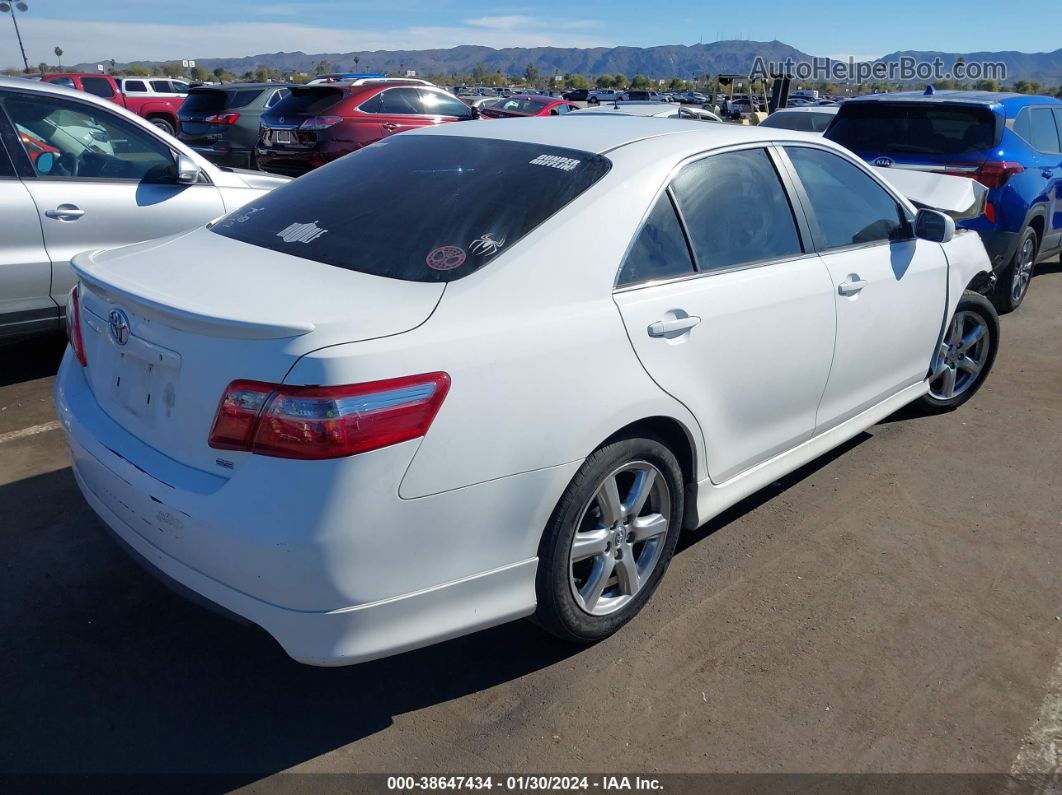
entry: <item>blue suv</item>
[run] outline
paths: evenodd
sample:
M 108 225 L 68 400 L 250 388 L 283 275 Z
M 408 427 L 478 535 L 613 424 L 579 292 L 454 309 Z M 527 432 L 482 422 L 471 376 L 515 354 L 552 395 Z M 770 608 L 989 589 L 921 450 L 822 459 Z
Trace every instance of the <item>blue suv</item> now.
M 996 282 L 990 296 L 1001 313 L 1015 310 L 1028 292 L 1035 262 L 1062 251 L 1062 100 L 1049 97 L 974 91 L 928 91 L 904 92 L 860 97 L 845 101 L 825 135 L 877 166 L 923 170 L 974 178 L 989 188 L 984 214 L 958 224 L 979 232 L 990 257 Z

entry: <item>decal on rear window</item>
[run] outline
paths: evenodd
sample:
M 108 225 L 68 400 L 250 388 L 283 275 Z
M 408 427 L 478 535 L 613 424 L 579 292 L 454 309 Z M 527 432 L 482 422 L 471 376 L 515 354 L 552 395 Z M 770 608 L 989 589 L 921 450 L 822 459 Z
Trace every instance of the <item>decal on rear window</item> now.
M 497 253 L 505 244 L 505 239 L 497 240 L 493 239 L 491 233 L 487 233 L 472 241 L 469 248 L 469 252 L 476 256 L 491 256 Z
M 459 267 L 465 262 L 466 256 L 466 252 L 458 246 L 447 246 L 436 247 L 426 256 L 426 263 L 428 267 L 435 270 L 444 271 L 452 270 Z
M 553 167 L 565 171 L 572 171 L 580 164 L 580 160 L 553 155 L 542 154 L 530 161 L 530 165 L 539 165 Z
M 302 223 L 296 222 L 291 224 L 276 234 L 285 242 L 289 243 L 294 242 L 299 242 L 307 244 L 326 234 L 328 230 L 318 228 L 316 220 L 308 223 Z

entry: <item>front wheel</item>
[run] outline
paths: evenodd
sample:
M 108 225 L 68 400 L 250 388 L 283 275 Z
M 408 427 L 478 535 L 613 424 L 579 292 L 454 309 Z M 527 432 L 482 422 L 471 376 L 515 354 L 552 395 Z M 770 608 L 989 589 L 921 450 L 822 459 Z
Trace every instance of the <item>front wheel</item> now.
M 591 454 L 568 486 L 547 526 L 540 547 L 536 586 L 538 601 L 534 621 L 557 637 L 577 643 L 592 643 L 614 633 L 641 610 L 656 588 L 670 562 L 678 539 L 683 512 L 683 481 L 680 467 L 672 451 L 657 438 L 631 437 L 608 444 Z
M 929 380 L 929 392 L 920 399 L 921 408 L 931 413 L 939 413 L 956 408 L 971 399 L 984 382 L 992 368 L 999 344 L 1000 330 L 998 314 L 990 301 L 976 292 L 968 291 L 963 294 L 941 342 Z
M 1010 263 L 1000 276 L 992 298 L 994 304 L 1000 313 L 1006 313 L 1016 310 L 1024 300 L 1029 289 L 1034 269 L 1038 248 L 1038 239 L 1036 231 L 1028 226 L 1023 233 L 1016 251 Z

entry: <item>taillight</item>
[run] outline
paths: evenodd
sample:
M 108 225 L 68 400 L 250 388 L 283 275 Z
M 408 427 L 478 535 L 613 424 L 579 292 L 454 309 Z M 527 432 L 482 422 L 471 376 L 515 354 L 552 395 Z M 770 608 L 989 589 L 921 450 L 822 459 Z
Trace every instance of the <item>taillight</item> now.
M 80 315 L 79 284 L 75 284 L 67 298 L 65 323 L 68 340 L 81 366 L 87 366 L 84 344 L 81 328 Z
M 301 129 L 308 130 L 319 130 L 328 128 L 342 121 L 344 117 L 338 116 L 315 116 L 306 119 L 300 126 Z
M 210 115 L 203 120 L 207 123 L 219 124 L 226 125 L 232 125 L 239 119 L 240 114 L 236 112 L 226 113 Z
M 1019 163 L 1008 161 L 987 161 L 981 166 L 976 179 L 987 187 L 992 188 L 998 188 L 1004 186 L 1012 175 L 1021 173 L 1026 169 Z
M 996 219 L 996 212 L 995 205 L 990 201 L 986 201 L 983 214 L 990 223 L 995 223 Z
M 982 163 L 958 162 L 946 164 L 942 170 L 935 173 L 972 178 L 989 188 L 998 188 L 1004 186 L 1011 176 L 1024 171 L 1024 167 L 1019 163 L 1008 161 L 986 161 Z
M 249 451 L 256 454 L 299 459 L 329 459 L 363 453 L 423 436 L 427 432 L 449 389 L 450 379 L 445 372 L 432 373 L 352 385 L 325 387 L 299 387 L 244 380 L 233 381 L 226 389 L 217 410 L 208 443 L 212 448 Z

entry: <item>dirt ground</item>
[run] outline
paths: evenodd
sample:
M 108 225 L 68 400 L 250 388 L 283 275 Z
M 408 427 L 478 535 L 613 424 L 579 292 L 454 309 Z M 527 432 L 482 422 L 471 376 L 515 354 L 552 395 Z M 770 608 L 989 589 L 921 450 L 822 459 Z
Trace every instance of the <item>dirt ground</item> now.
M 53 428 L 52 380 L 62 343 L 54 339 L 0 349 L 0 772 L 229 773 L 234 784 L 253 784 L 281 771 L 510 772 L 734 772 L 998 772 L 1058 769 L 1062 735 L 1062 268 L 1042 265 L 1023 309 L 1003 319 L 1003 338 L 995 372 L 971 404 L 942 417 L 895 416 L 687 536 L 648 609 L 618 635 L 591 648 L 573 650 L 523 621 L 382 661 L 341 669 L 316 669 L 295 664 L 261 631 L 231 623 L 175 596 L 135 565 L 107 536 L 75 488 L 61 432 Z

